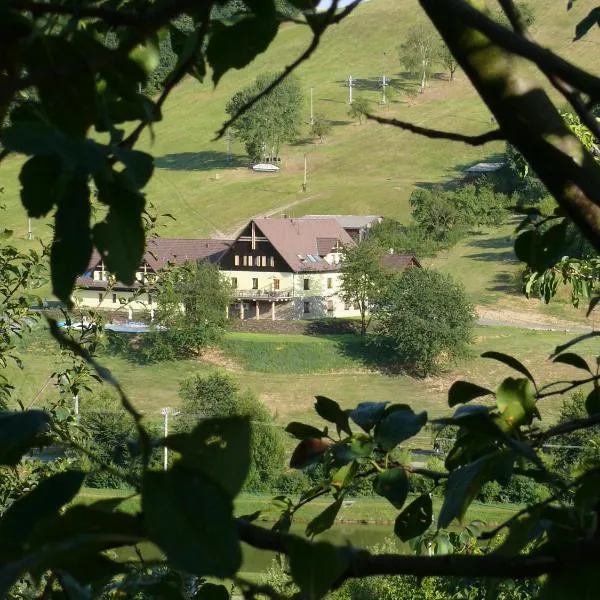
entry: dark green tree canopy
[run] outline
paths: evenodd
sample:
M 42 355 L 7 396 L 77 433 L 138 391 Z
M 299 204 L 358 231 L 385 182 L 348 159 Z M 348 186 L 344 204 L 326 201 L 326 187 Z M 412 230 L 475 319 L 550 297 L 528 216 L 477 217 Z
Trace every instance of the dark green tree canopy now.
M 294 141 L 298 138 L 301 119 L 302 94 L 299 80 L 294 76 L 290 76 L 270 92 L 262 97 L 254 106 L 238 119 L 232 128 L 234 135 L 244 142 L 248 154 L 252 160 L 259 160 L 268 157 L 270 161 L 279 157 L 280 146 L 284 143 Z M 253 84 L 235 93 L 226 106 L 226 112 L 231 116 L 236 115 L 249 100 L 259 94 L 275 81 L 277 74 L 266 73 L 257 77 Z
M 381 343 L 390 349 L 398 363 L 421 375 L 427 375 L 465 353 L 471 338 L 474 321 L 474 311 L 461 285 L 448 276 L 429 269 L 410 268 L 400 275 L 393 278 L 386 287 L 378 309 L 376 331 L 382 338 Z

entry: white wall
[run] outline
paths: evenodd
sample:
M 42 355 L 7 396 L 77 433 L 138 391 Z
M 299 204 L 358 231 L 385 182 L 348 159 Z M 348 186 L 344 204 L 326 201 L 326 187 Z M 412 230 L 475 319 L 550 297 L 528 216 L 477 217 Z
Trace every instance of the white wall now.
M 311 319 L 329 317 L 354 317 L 359 316 L 360 312 L 352 307 L 346 311 L 345 304 L 339 295 L 341 280 L 341 272 L 310 273 L 268 272 L 262 271 L 227 271 L 222 272 L 228 281 L 233 277 L 237 277 L 237 290 L 251 290 L 253 277 L 258 279 L 258 290 L 273 291 L 273 279 L 280 279 L 279 291 L 293 291 L 293 300 L 290 306 L 282 307 L 277 311 L 279 318 Z M 310 302 L 310 312 L 304 313 L 304 302 Z M 309 281 L 309 290 L 304 290 L 304 281 L 307 277 Z M 327 284 L 331 279 L 331 289 Z M 247 316 L 254 315 L 253 310 Z M 334 310 L 327 310 L 332 306 Z

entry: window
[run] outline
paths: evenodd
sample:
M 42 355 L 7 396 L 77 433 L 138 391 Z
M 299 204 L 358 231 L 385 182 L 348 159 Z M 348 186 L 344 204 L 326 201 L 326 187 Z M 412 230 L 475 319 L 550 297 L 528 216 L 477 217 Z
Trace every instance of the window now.
M 270 263 L 270 266 L 273 267 L 275 266 L 274 256 L 273 258 L 272 255 L 269 259 Z
M 248 256 L 248 266 L 253 266 L 253 258 L 252 256 Z
M 278 279 L 273 279 L 273 289 L 275 290 L 279 290 L 280 288 L 280 280 Z
M 309 290 L 310 288 L 310 283 L 308 278 L 304 278 L 303 287 L 304 290 Z
M 257 290 L 258 288 L 258 278 L 252 278 L 252 289 Z
M 112 296 L 112 304 L 117 303 L 117 294 L 113 293 Z
M 355 309 L 353 310 L 360 310 L 360 304 L 358 302 L 354 302 L 353 308 Z
M 303 311 L 305 314 L 310 313 L 310 302 L 306 301 L 303 304 Z
M 148 304 L 151 305 L 152 305 L 153 301 L 152 295 L 150 294 L 148 294 Z
M 334 304 L 332 300 L 328 300 L 326 306 L 328 313 L 330 313 L 334 312 Z
M 98 300 L 100 304 L 103 300 L 103 295 L 102 293 L 98 293 Z
M 235 255 L 234 258 L 234 264 L 235 266 L 239 266 L 240 262 L 240 258 L 239 255 Z
M 345 302 L 344 305 L 344 310 L 348 311 L 349 309 L 350 311 L 351 304 L 349 302 Z
M 265 267 L 267 266 L 267 258 L 266 256 L 262 256 L 262 266 Z
M 333 279 L 331 278 L 327 278 L 327 289 L 332 289 L 333 287 Z
M 236 277 L 232 277 L 231 280 L 231 288 L 233 289 L 237 289 L 238 287 L 238 281 Z
M 243 266 L 248 266 L 248 258 L 245 254 L 243 257 Z

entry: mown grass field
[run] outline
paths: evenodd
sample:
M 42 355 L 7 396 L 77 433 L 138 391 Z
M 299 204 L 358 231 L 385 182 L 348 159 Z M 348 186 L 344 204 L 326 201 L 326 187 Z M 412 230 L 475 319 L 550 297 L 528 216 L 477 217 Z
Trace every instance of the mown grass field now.
M 572 367 L 552 363 L 548 358 L 555 346 L 572 338 L 573 334 L 561 332 L 530 331 L 503 327 L 476 327 L 472 356 L 440 376 L 418 380 L 406 375 L 389 375 L 370 369 L 358 354 L 349 356 L 346 350 L 349 344 L 355 351 L 361 341 L 351 336 L 341 345 L 339 336 L 324 336 L 320 337 L 229 333 L 226 338 L 223 351 L 207 360 L 179 361 L 148 365 L 135 365 L 119 356 L 102 356 L 101 361 L 119 380 L 135 405 L 152 420 L 160 418 L 160 409 L 166 406 L 177 407 L 181 402 L 178 392 L 180 382 L 187 377 L 197 374 L 208 374 L 226 366 L 241 388 L 254 390 L 268 406 L 281 424 L 300 419 L 318 423 L 312 408 L 315 394 L 326 395 L 336 400 L 346 409 L 362 401 L 383 401 L 409 403 L 417 410 L 427 410 L 432 417 L 448 414 L 447 391 L 454 380 L 465 379 L 493 388 L 506 376 L 517 376 L 501 363 L 478 357 L 487 349 L 511 354 L 523 361 L 541 383 L 580 376 Z M 25 369 L 21 372 L 13 365 L 8 366 L 8 375 L 15 384 L 15 394 L 25 405 L 41 406 L 57 393 L 50 378 L 60 362 L 52 340 L 39 330 L 21 351 Z M 548 398 L 539 404 L 542 416 L 549 423 L 557 418 L 561 402 L 560 398 Z M 581 344 L 578 351 L 592 363 L 597 351 L 593 340 Z M 82 402 L 93 402 L 93 397 L 82 392 Z
M 353 524 L 387 524 L 391 536 L 393 532 L 389 526 L 396 518 L 398 511 L 387 500 L 380 497 L 371 496 L 369 497 L 354 497 L 340 509 L 337 522 Z M 235 499 L 235 514 L 241 515 L 261 511 L 260 521 L 271 522 L 277 520 L 278 510 L 271 502 L 272 496 L 264 494 L 249 494 L 243 493 Z M 464 519 L 465 522 L 480 520 L 492 524 L 498 524 L 520 509 L 520 505 L 506 503 L 498 504 L 492 503 L 486 504 L 475 502 L 470 506 Z M 88 504 L 98 500 L 115 497 L 127 498 L 120 504 L 120 509 L 126 512 L 135 512 L 139 507 L 139 496 L 128 498 L 130 492 L 119 490 L 84 488 L 73 502 Z M 320 498 L 299 509 L 295 521 L 300 524 L 306 523 L 316 516 L 331 503 L 331 498 Z M 441 506 L 441 498 L 433 496 L 434 514 L 438 513 Z

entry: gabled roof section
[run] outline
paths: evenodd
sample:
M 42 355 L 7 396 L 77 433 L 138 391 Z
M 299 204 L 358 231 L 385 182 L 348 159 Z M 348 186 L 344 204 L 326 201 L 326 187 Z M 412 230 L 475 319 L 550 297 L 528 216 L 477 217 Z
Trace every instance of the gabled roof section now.
M 169 262 L 180 265 L 188 261 L 193 261 L 205 259 L 212 263 L 217 262 L 230 246 L 233 241 L 218 239 L 194 239 L 162 238 L 158 237 L 148 239 L 142 262 L 148 264 L 155 272 L 166 266 Z M 103 258 L 94 247 L 86 272 L 94 269 Z
M 225 253 L 232 243 L 232 240 L 212 239 L 193 239 L 161 238 L 149 238 L 144 256 L 144 260 L 156 271 L 160 270 L 170 262 L 179 265 L 184 264 L 185 262 L 205 259 L 212 263 L 217 262 L 221 256 Z
M 255 225 L 271 243 L 294 272 L 339 270 L 339 265 L 332 265 L 321 259 L 338 244 L 345 246 L 355 246 L 355 242 L 334 218 L 312 219 L 260 218 L 254 220 Z
M 402 254 L 388 253 L 383 256 L 381 262 L 383 266 L 392 270 L 403 270 L 409 267 L 415 267 L 422 268 L 422 265 L 414 254 Z

